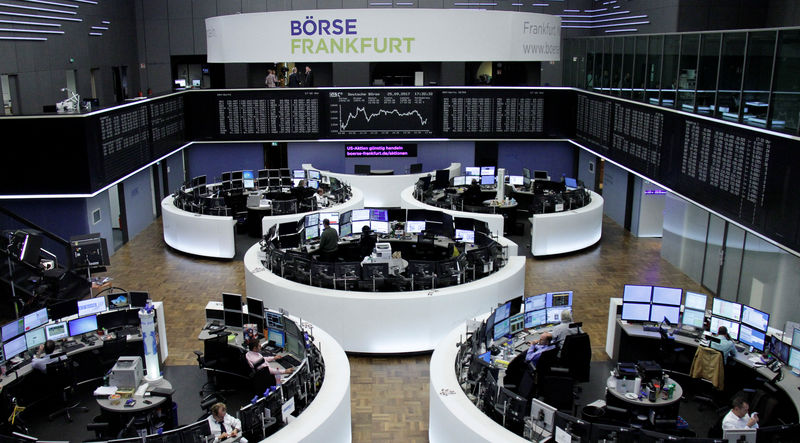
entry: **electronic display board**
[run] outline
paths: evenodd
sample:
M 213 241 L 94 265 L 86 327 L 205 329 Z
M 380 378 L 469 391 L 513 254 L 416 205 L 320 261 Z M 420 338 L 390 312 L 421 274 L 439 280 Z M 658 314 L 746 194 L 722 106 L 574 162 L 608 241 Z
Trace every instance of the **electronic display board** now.
M 379 137 L 386 136 L 432 137 L 437 134 L 436 121 L 434 115 L 435 91 L 422 89 L 400 89 L 396 90 L 378 89 L 364 89 L 360 90 L 340 90 L 326 92 L 327 106 L 328 135 L 332 138 L 347 138 L 363 136 Z
M 441 133 L 443 137 L 476 137 L 512 135 L 516 138 L 541 135 L 544 133 L 544 118 L 545 96 L 543 91 L 496 89 L 491 90 L 457 89 L 446 89 L 441 91 L 442 126 Z

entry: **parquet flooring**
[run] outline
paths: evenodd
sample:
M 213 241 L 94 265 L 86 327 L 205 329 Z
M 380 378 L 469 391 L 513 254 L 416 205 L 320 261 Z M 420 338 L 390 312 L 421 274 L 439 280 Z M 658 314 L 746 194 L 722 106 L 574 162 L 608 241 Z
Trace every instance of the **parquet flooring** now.
M 606 217 L 603 226 L 603 238 L 599 244 L 581 252 L 543 259 L 528 258 L 526 273 L 525 294 L 530 295 L 549 291 L 570 289 L 574 291 L 574 308 L 576 321 L 582 321 L 592 340 L 593 359 L 607 360 L 604 351 L 609 298 L 620 296 L 624 283 L 658 284 L 702 291 L 701 287 L 660 257 L 661 239 L 637 239 Z M 195 365 L 196 361 L 192 351 L 201 347 L 196 337 L 204 320 L 204 307 L 209 300 L 219 300 L 221 291 L 229 291 L 245 294 L 244 271 L 242 262 L 196 258 L 173 250 L 164 244 L 161 221 L 156 221 L 113 255 L 108 274 L 114 278 L 114 285 L 129 290 L 149 290 L 153 299 L 165 302 L 169 352 L 168 365 Z M 427 441 L 429 397 L 428 387 L 430 354 L 411 356 L 350 356 L 353 442 L 402 441 L 406 442 Z

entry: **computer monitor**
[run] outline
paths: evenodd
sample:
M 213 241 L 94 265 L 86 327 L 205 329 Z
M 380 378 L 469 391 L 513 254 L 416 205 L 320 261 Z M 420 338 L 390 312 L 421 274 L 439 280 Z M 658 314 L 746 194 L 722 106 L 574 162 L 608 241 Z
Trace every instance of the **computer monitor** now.
M 49 340 L 57 340 L 68 337 L 69 335 L 66 322 L 58 322 L 58 323 L 47 325 L 45 326 L 46 338 Z
M 251 297 L 247 297 L 246 300 L 248 308 L 248 316 L 252 317 L 254 316 L 262 318 L 264 317 L 264 305 L 261 299 Z
M 237 328 L 242 328 L 244 324 L 243 311 L 237 311 L 223 310 L 223 319 L 225 326 Z
M 257 177 L 257 178 L 261 179 L 263 178 L 267 178 L 270 176 L 269 171 L 268 169 L 260 169 L 262 170 L 258 170 Z
M 496 323 L 509 317 L 510 316 L 511 302 L 507 302 L 495 309 L 495 316 L 494 320 Z
M 685 308 L 682 315 L 681 320 L 682 324 L 694 327 L 700 329 L 703 327 L 705 316 L 705 311 L 701 311 L 688 308 Z
M 480 176 L 481 174 L 481 168 L 479 167 L 465 167 L 465 175 L 468 176 Z
M 566 187 L 574 189 L 578 187 L 578 184 L 576 179 L 571 177 L 564 177 L 564 182 Z
M 537 427 L 552 434 L 553 431 L 555 411 L 557 409 L 535 398 L 531 402 L 531 422 Z M 539 431 L 537 434 L 541 434 Z
M 149 292 L 143 291 L 130 291 L 129 294 L 130 302 L 130 306 L 136 308 L 144 307 L 146 304 L 148 299 L 150 299 Z
M 243 178 L 243 171 L 232 171 L 231 174 L 231 180 L 242 180 Z
M 305 179 L 306 177 L 306 171 L 303 169 L 296 169 L 292 170 L 292 178 L 295 179 Z
M 682 437 L 663 433 L 651 430 L 646 429 L 642 429 L 638 438 L 639 443 L 658 443 L 681 442 L 685 442 L 687 438 Z M 716 442 L 716 440 L 711 440 L 711 442 Z
M 512 175 L 511 176 L 507 176 L 509 184 L 513 186 L 523 186 L 524 182 L 524 176 Z
M 312 213 L 314 214 L 309 214 L 304 217 L 304 223 L 306 227 L 313 226 L 318 226 L 320 223 L 319 213 Z
M 590 441 L 591 424 L 561 411 L 556 411 L 554 418 L 554 434 L 559 432 L 559 430 L 572 438 L 572 441 Z
M 106 311 L 107 309 L 105 296 L 100 296 L 84 300 L 80 300 L 77 302 L 78 306 L 78 316 L 83 317 L 88 315 Z
M 746 305 L 742 305 L 741 323 L 763 332 L 766 332 L 768 327 L 770 314 L 769 314 Z
M 457 176 L 453 178 L 453 186 L 463 186 L 467 185 L 467 176 Z
M 547 307 L 547 294 L 540 294 L 525 298 L 524 302 L 525 304 L 525 312 L 537 311 L 546 307 Z
M 242 171 L 242 175 L 243 187 L 246 189 L 251 189 L 255 187 L 255 178 L 254 174 L 252 170 L 244 170 L 246 171 Z
M 26 337 L 23 335 L 21 335 L 16 338 L 12 340 L 8 341 L 3 344 L 3 350 L 5 359 L 8 360 L 15 357 L 26 350 L 27 350 L 26 343 Z
M 314 180 L 319 180 L 321 179 L 321 175 L 320 171 L 316 170 L 308 170 L 307 173 L 308 178 Z
M 796 423 L 790 423 L 792 424 L 787 424 L 759 427 L 757 430 L 757 441 L 762 442 L 783 443 L 796 441 L 797 434 L 800 429 L 800 424 Z
M 412 174 L 417 174 L 422 172 L 423 164 L 421 163 L 414 163 L 416 164 L 411 164 L 409 167 L 409 173 Z
M 509 328 L 511 334 L 515 334 L 524 328 L 524 313 L 519 313 L 509 318 Z
M 749 326 L 745 324 L 740 324 L 738 340 L 744 344 L 752 347 L 760 352 L 763 352 L 765 347 L 766 337 L 765 333 Z
M 350 223 L 339 224 L 339 235 L 340 237 L 344 237 L 348 236 L 352 234 L 352 228 L 354 226 Z M 370 223 L 365 221 L 361 223 Z
M 312 226 L 307 226 L 305 229 L 305 240 L 311 240 L 315 239 L 319 237 L 319 225 L 316 225 Z
M 405 233 L 419 233 L 423 232 L 426 228 L 426 221 L 420 221 L 408 220 L 405 225 Z
M 495 184 L 496 179 L 494 175 L 482 175 L 481 177 L 480 184 L 483 186 L 490 186 Z
M 524 328 L 535 328 L 541 325 L 547 324 L 547 310 L 544 308 L 538 310 L 532 311 L 526 311 L 524 318 Z
M 486 175 L 494 176 L 495 174 L 495 167 L 493 166 L 484 166 L 480 167 L 480 175 L 483 176 L 488 176 Z
M 48 322 L 49 318 L 48 319 L 47 308 L 43 308 L 33 312 L 24 316 L 24 330 L 28 331 L 35 328 Z
M 98 329 L 104 329 L 109 330 L 127 325 L 128 315 L 127 310 L 116 310 L 97 315 L 97 323 Z
M 435 177 L 435 182 L 438 187 L 447 187 L 449 184 L 449 177 L 450 171 L 447 169 L 440 170 L 436 170 Z
M 110 263 L 106 239 L 100 237 L 99 234 L 89 234 L 85 235 L 74 236 L 70 237 L 70 244 L 73 266 L 82 268 L 100 266 L 108 266 Z
M 710 328 L 710 332 L 717 334 L 719 327 L 724 326 L 728 329 L 728 335 L 734 340 L 738 340 L 739 330 L 739 323 L 735 322 L 719 317 L 714 316 L 712 315 L 711 319 Z
M 369 175 L 371 172 L 371 165 L 367 164 L 366 165 L 362 164 L 358 165 L 359 164 L 355 165 L 354 166 L 354 173 L 358 175 Z
M 385 278 L 389 276 L 389 268 L 388 263 L 363 263 L 362 266 L 362 280 L 372 280 L 374 276 L 374 278 Z
M 756 443 L 757 429 L 730 429 L 726 430 L 723 430 L 723 439 L 730 443 Z
M 473 244 L 475 241 L 475 234 L 474 230 L 455 229 L 455 239 L 467 243 Z
M 636 285 L 625 285 L 623 295 L 623 302 L 646 303 L 651 303 L 652 286 Z
M 741 304 L 724 300 L 720 298 L 714 297 L 712 304 L 712 314 L 739 322 L 741 318 Z
M 267 340 L 274 342 L 277 347 L 283 348 L 285 343 L 285 335 L 283 331 L 278 329 L 272 328 L 271 327 L 267 329 Z
M 650 321 L 660 323 L 666 318 L 672 325 L 678 325 L 680 318 L 680 306 L 662 305 L 653 303 L 651 306 L 650 317 Z
M 373 221 L 381 221 L 388 222 L 388 211 L 384 209 L 370 209 L 370 220 Z
M 591 436 L 589 441 L 596 442 L 632 443 L 639 443 L 639 431 L 635 428 L 599 423 L 591 423 Z
M 555 307 L 551 308 L 546 308 L 547 314 L 547 324 L 556 324 L 561 323 L 561 318 L 563 311 L 570 308 L 564 307 Z
M 77 301 L 73 299 L 74 300 L 68 300 L 52 304 L 48 307 L 49 315 L 50 319 L 58 319 L 68 317 L 72 315 L 76 315 L 78 311 Z
M 494 340 L 498 340 L 506 335 L 510 333 L 510 320 L 507 318 L 499 322 L 495 323 L 493 336 Z
M 44 328 L 35 328 L 25 333 L 26 346 L 28 350 L 29 349 L 35 348 L 42 344 L 44 344 L 46 340 L 46 333 Z
M 703 294 L 688 291 L 687 290 L 685 294 L 684 307 L 699 310 L 705 310 L 707 302 L 707 296 Z
M 800 348 L 800 328 L 793 328 L 792 340 L 791 345 L 794 347 Z
M 221 175 L 221 181 L 225 182 L 226 181 L 230 181 L 232 178 L 232 173 L 230 172 L 223 172 Z
M 24 322 L 23 318 L 19 318 L 8 323 L 2 326 L 1 332 L 2 336 L 2 341 L 8 341 L 17 336 L 25 332 L 24 326 Z
M 351 233 L 361 234 L 362 231 L 364 226 L 370 227 L 371 229 L 371 222 L 368 220 L 365 220 L 361 221 L 354 221 L 350 224 L 351 228 Z M 339 235 L 342 236 L 344 235 Z
M 558 292 L 553 292 L 547 293 L 546 303 L 546 307 L 568 307 L 572 306 L 572 301 L 573 291 L 560 291 Z
M 319 213 L 320 225 L 322 225 L 323 220 L 328 219 L 331 226 L 332 227 L 338 230 L 339 214 L 338 212 L 323 212 Z
M 223 309 L 226 310 L 242 311 L 243 301 L 241 294 L 227 293 L 222 293 L 223 303 Z
M 371 213 L 370 209 L 356 209 L 352 211 L 352 221 L 359 221 L 370 220 L 370 217 Z
M 650 303 L 637 303 L 623 302 L 621 319 L 627 321 L 642 322 L 649 321 L 650 315 Z
M 76 336 L 91 332 L 97 331 L 98 327 L 97 322 L 97 314 L 93 314 L 85 317 L 80 317 L 76 319 L 68 321 L 68 326 L 70 338 Z
M 389 222 L 387 221 L 371 221 L 371 229 L 376 232 L 379 233 L 384 234 L 388 234 L 389 232 Z
M 549 176 L 548 172 L 547 171 L 539 170 L 534 170 L 533 173 L 533 179 L 538 180 L 548 180 Z
M 665 305 L 680 306 L 682 298 L 682 289 L 678 288 L 660 287 L 655 285 L 652 292 L 652 303 Z
M 316 190 L 317 189 L 319 188 L 319 181 L 317 180 L 308 179 L 308 187 L 309 187 Z
M 128 292 L 118 292 L 114 293 L 108 293 L 108 301 L 109 309 L 118 309 L 127 308 L 130 303 L 130 298 Z

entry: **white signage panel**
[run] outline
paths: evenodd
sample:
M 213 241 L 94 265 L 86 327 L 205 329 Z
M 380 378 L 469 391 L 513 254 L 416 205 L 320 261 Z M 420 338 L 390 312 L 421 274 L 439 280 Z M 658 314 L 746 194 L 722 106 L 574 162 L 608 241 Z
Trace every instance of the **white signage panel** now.
M 434 9 L 338 9 L 332 10 L 287 11 L 219 16 L 206 19 L 208 61 L 214 63 L 279 62 L 283 61 L 304 62 L 424 61 L 558 61 L 560 57 L 560 43 L 561 33 L 560 18 L 552 15 L 520 12 Z

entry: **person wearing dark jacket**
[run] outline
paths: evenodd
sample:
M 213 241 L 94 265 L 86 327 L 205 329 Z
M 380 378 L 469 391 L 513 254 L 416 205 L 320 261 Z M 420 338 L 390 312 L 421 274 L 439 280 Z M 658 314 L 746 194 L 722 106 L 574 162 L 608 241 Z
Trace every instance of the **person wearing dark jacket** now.
M 302 84 L 305 87 L 313 87 L 314 85 L 314 77 L 310 67 L 309 66 L 305 66 L 305 71 L 304 78 Z
M 377 242 L 376 237 L 372 233 L 370 227 L 366 225 L 362 227 L 362 232 L 359 244 L 360 256 L 365 257 L 371 255 Z
M 301 87 L 302 83 L 296 67 L 293 67 L 291 73 L 289 76 L 287 87 Z

